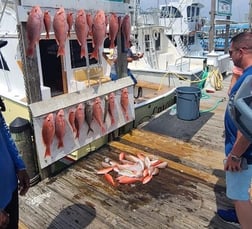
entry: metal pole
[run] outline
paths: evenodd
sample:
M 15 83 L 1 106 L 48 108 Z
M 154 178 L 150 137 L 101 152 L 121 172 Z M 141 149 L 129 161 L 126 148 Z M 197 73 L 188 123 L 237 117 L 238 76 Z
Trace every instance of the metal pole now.
M 252 24 L 251 26 L 252 20 L 252 0 L 250 0 L 249 5 L 249 31 L 251 31 L 252 30 L 251 28 Z
M 214 43 L 215 29 L 215 25 L 214 21 L 215 22 L 216 6 L 216 0 L 211 0 L 211 12 L 210 10 L 211 18 L 210 24 L 209 37 L 209 44 L 208 51 L 210 52 L 214 51 Z
M 230 16 L 227 16 L 226 18 L 227 22 L 226 26 L 225 39 L 225 45 L 224 48 L 225 46 L 224 51 L 225 54 L 228 53 L 229 45 L 229 37 L 230 33 L 229 35 L 230 25 Z

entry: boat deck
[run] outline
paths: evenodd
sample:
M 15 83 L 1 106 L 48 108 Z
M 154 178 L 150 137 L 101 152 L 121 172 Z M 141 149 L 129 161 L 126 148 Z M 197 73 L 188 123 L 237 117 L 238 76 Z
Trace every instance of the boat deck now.
M 238 226 L 227 224 L 219 219 L 216 215 L 216 208 L 227 208 L 233 205 L 225 196 L 225 180 L 222 161 L 224 157 L 223 118 L 227 102 L 225 98 L 231 77 L 226 77 L 223 83 L 224 89 L 211 94 L 209 98 L 200 100 L 200 109 L 211 112 L 211 116 L 191 138 L 185 141 L 180 139 L 146 130 L 140 127 L 125 135 L 118 141 L 114 141 L 74 163 L 58 175 L 42 181 L 30 189 L 26 196 L 20 198 L 20 228 L 38 229 L 43 228 L 80 228 L 101 229 L 112 228 L 176 228 L 189 228 L 193 229 L 202 228 L 239 228 Z M 135 155 L 140 152 L 146 155 L 155 154 L 168 163 L 168 167 L 163 169 L 147 184 L 137 183 L 133 185 L 120 185 L 114 187 L 107 183 L 102 175 L 97 175 L 95 171 L 101 168 L 101 163 L 107 157 L 118 161 L 118 156 L 121 151 Z M 186 121 L 192 123 L 192 129 L 195 121 Z M 180 131 L 179 126 L 174 131 Z

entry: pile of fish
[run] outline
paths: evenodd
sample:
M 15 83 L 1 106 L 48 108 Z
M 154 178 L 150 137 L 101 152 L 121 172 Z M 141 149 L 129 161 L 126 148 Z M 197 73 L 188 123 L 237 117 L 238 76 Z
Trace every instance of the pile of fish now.
M 124 43 L 125 49 L 130 48 L 130 38 L 131 24 L 129 15 L 125 15 L 123 18 L 119 17 L 114 13 L 111 13 L 107 16 L 103 10 L 97 10 L 93 16 L 90 12 L 85 12 L 84 8 L 77 11 L 75 17 L 73 12 L 65 12 L 65 8 L 61 7 L 57 10 L 52 20 L 49 11 L 42 12 L 42 11 L 39 5 L 33 7 L 29 13 L 26 26 L 28 43 L 28 47 L 26 51 L 27 57 L 33 57 L 36 44 L 39 42 L 41 34 L 44 28 L 48 40 L 50 36 L 51 26 L 53 29 L 58 48 L 57 56 L 65 56 L 65 43 L 70 34 L 73 26 L 79 44 L 81 48 L 80 57 L 82 58 L 87 56 L 87 39 L 88 37 L 92 38 L 93 50 L 89 58 L 94 58 L 98 61 L 98 51 L 102 46 L 107 35 L 110 41 L 110 48 L 115 48 L 115 42 L 118 32 L 121 31 L 124 38 Z
M 157 157 L 153 155 L 146 156 L 140 152 L 136 156 L 122 152 L 119 155 L 119 162 L 107 158 L 101 163 L 103 168 L 97 171 L 97 174 L 104 175 L 105 178 L 111 185 L 116 186 L 119 184 L 132 184 L 137 182 L 141 182 L 143 184 L 150 182 L 153 177 L 158 174 L 160 169 L 167 167 L 167 162 L 161 160 Z M 109 173 L 116 174 L 113 176 Z

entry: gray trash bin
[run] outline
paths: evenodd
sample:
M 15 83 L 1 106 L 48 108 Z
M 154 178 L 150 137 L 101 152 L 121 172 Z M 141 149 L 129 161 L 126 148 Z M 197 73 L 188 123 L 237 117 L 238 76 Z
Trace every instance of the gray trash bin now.
M 179 119 L 186 120 L 191 121 L 189 120 L 194 120 L 198 118 L 200 114 L 199 109 L 201 95 L 201 91 L 200 88 L 196 87 L 188 86 L 184 86 L 182 87 L 178 87 L 176 90 L 177 101 L 176 102 L 177 116 Z

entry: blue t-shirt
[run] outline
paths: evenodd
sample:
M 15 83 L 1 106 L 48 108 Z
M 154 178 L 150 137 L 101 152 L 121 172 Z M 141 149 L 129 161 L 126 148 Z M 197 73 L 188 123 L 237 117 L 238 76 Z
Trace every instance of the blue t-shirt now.
M 226 156 L 230 153 L 232 149 L 236 139 L 237 131 L 238 130 L 233 121 L 229 111 L 226 109 L 224 121 L 225 129 L 225 137 L 226 135 L 225 142 L 225 152 Z M 238 90 L 246 77 L 250 75 L 252 75 L 252 66 L 251 66 L 244 70 L 243 74 L 239 77 L 237 81 L 232 88 L 230 93 L 230 97 L 235 95 Z M 246 151 L 244 152 L 243 156 L 248 157 L 248 156 L 252 156 L 252 144 L 250 144 L 250 145 Z
M 1 110 L 0 112 L 0 209 L 4 209 L 7 206 L 11 199 L 13 193 L 17 187 L 18 181 L 17 176 L 17 172 L 22 169 L 25 169 L 25 165 L 22 159 L 19 154 L 18 150 L 12 138 L 8 128 L 2 115 Z

